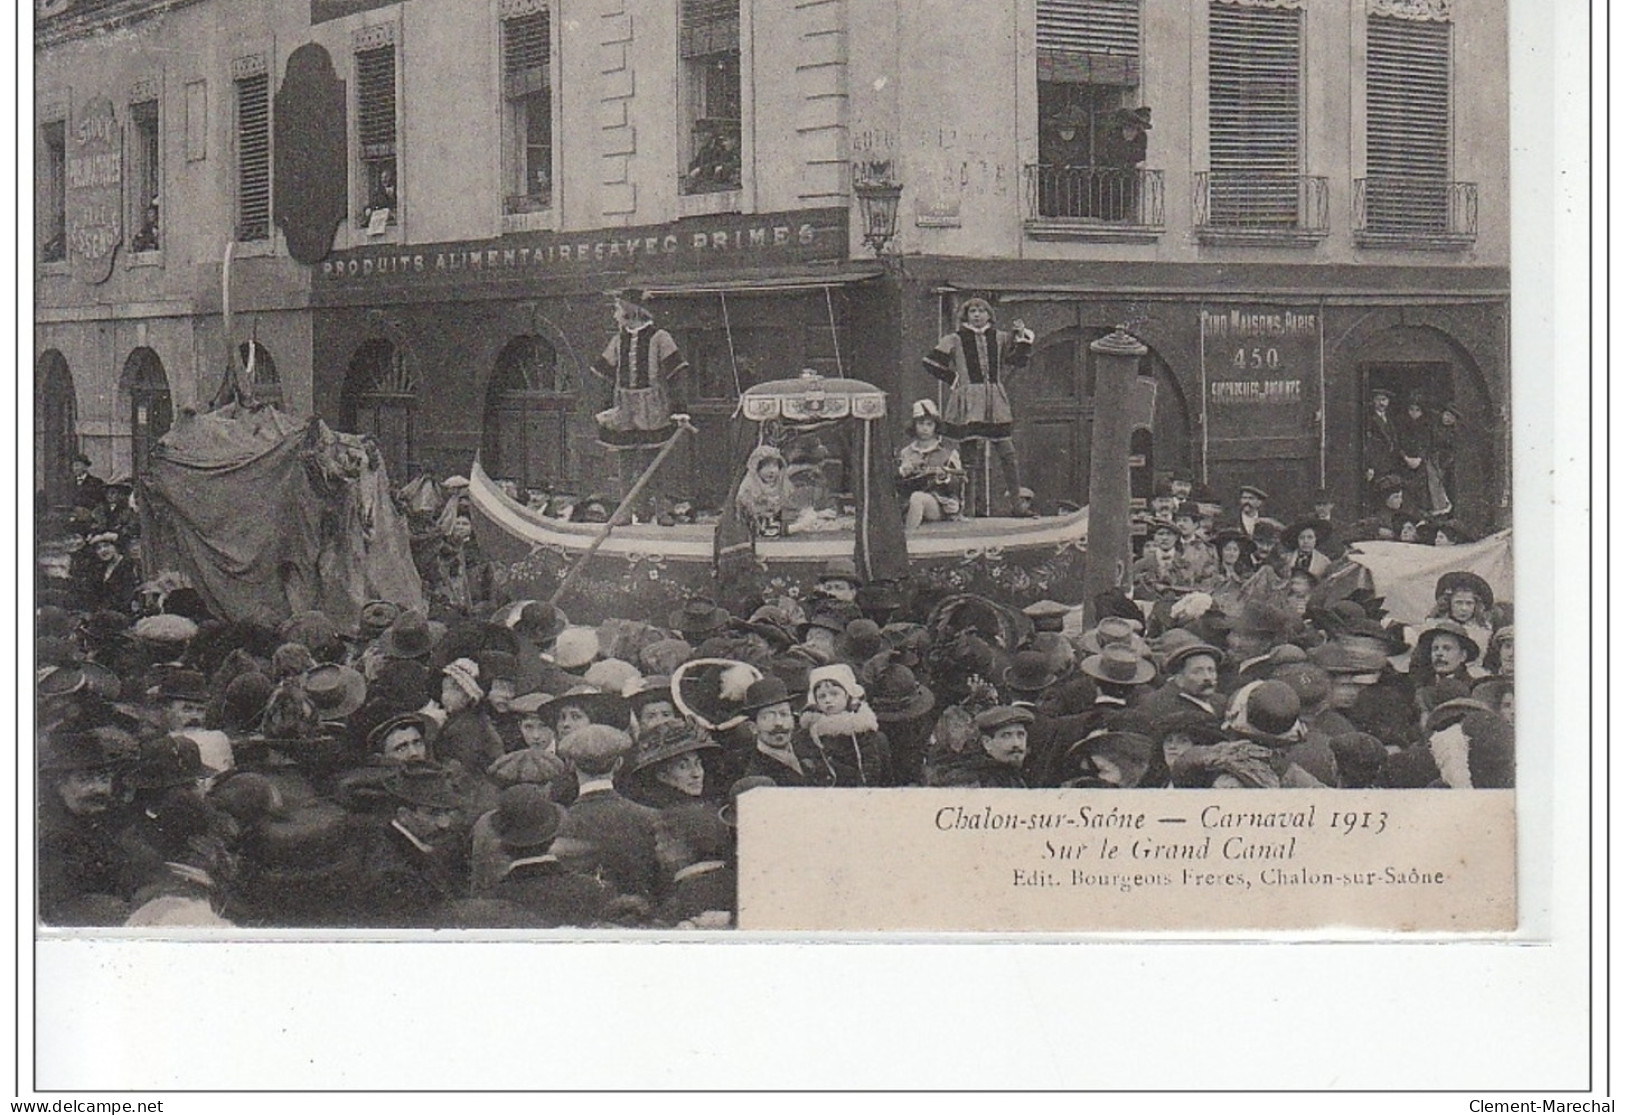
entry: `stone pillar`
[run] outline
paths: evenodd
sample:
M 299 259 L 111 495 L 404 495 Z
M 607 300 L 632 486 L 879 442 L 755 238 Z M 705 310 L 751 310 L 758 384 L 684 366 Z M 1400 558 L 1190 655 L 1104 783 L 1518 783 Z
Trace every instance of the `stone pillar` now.
M 1085 618 L 1092 618 L 1094 595 L 1128 582 L 1132 557 L 1130 536 L 1130 444 L 1131 400 L 1140 358 L 1149 350 L 1121 327 L 1111 334 L 1092 343 L 1089 350 L 1097 356 L 1089 490 L 1089 524 L 1084 583 Z

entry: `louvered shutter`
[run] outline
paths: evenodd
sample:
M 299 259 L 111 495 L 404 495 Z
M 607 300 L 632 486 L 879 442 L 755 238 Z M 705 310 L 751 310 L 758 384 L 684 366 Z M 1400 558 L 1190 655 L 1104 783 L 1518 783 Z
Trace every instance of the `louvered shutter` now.
M 1214 3 L 1210 5 L 1209 70 L 1210 218 L 1216 223 L 1281 224 L 1297 222 L 1300 163 L 1302 12 L 1294 9 L 1251 7 Z
M 359 116 L 358 134 L 363 159 L 377 159 L 393 157 L 396 152 L 396 130 L 395 47 L 391 45 L 358 52 L 356 56 Z
M 1038 81 L 1106 85 L 1135 87 L 1140 82 L 1140 0 L 1037 0 Z
M 269 76 L 263 73 L 238 79 L 236 83 L 238 202 L 238 239 L 242 241 L 264 240 L 270 236 L 270 157 Z
M 502 23 L 504 95 L 512 100 L 550 88 L 550 36 L 549 13 L 544 9 L 531 14 L 504 19 Z
M 1367 25 L 1367 226 L 1374 229 L 1393 228 L 1425 230 L 1441 227 L 1446 221 L 1450 172 L 1450 24 L 1371 15 Z
M 740 29 L 739 0 L 682 0 L 680 20 L 680 49 L 682 57 L 691 58 L 739 50 Z

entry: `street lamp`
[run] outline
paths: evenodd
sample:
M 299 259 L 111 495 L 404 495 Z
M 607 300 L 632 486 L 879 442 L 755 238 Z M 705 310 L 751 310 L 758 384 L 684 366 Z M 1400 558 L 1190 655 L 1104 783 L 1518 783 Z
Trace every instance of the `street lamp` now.
M 855 164 L 853 191 L 857 198 L 864 227 L 864 243 L 873 250 L 878 259 L 897 235 L 898 208 L 903 186 L 892 180 L 892 164 L 889 159 Z

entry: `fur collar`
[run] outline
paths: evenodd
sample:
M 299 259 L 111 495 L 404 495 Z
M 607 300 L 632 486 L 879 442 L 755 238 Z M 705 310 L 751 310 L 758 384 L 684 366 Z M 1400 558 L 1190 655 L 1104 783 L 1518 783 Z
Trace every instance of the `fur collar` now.
M 859 705 L 858 709 L 833 715 L 820 713 L 815 710 L 808 710 L 802 714 L 801 722 L 815 740 L 820 742 L 826 737 L 845 734 L 855 736 L 868 732 L 879 731 L 879 721 L 871 708 L 866 702 Z

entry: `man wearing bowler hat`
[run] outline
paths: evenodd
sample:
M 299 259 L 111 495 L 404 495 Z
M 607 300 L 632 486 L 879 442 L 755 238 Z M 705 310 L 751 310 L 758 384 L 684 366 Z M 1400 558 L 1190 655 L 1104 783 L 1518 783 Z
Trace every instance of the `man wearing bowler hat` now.
M 594 373 L 612 384 L 612 406 L 596 415 L 599 442 L 615 456 L 619 473 L 620 496 L 624 498 L 651 464 L 662 445 L 676 433 L 676 422 L 688 420 L 682 400 L 680 377 L 690 366 L 669 333 L 656 326 L 641 289 L 627 288 L 613 294 L 617 332 L 591 366 Z M 640 501 L 646 511 L 654 508 L 653 498 Z
M 119 730 L 104 726 L 54 734 L 43 741 L 39 766 L 40 782 L 38 831 L 38 887 L 40 918 L 47 925 L 86 924 L 83 918 L 88 896 L 115 896 L 122 857 L 115 838 L 124 816 L 114 795 L 115 773 L 131 756 L 135 741 Z
M 544 787 L 522 782 L 503 791 L 494 819 L 494 829 L 510 865 L 492 891 L 492 896 L 517 903 L 539 918 L 541 927 L 590 926 L 604 919 L 615 891 L 597 879 L 570 871 L 550 850 L 564 821 L 565 810 L 550 799 Z
M 1378 386 L 1370 391 L 1371 406 L 1366 418 L 1364 437 L 1365 476 L 1367 483 L 1374 486 L 1384 476 L 1397 475 L 1401 465 L 1398 427 L 1391 412 L 1393 393 L 1387 388 Z M 1373 503 L 1379 505 L 1383 497 L 1379 493 Z
M 362 924 L 405 928 L 423 924 L 439 905 L 466 895 L 468 884 L 468 820 L 465 800 L 450 771 L 435 764 L 421 761 L 403 764 L 387 775 L 382 786 L 394 805 L 393 816 L 365 818 L 359 835 L 364 846 L 362 886 L 355 897 Z
M 1480 656 L 1481 648 L 1464 626 L 1449 618 L 1433 621 L 1419 636 L 1412 657 L 1411 673 L 1417 680 L 1416 700 L 1418 708 L 1423 714 L 1447 700 L 1467 698 L 1479 677 L 1470 667 Z
M 752 683 L 747 690 L 741 711 L 750 718 L 747 725 L 755 746 L 744 765 L 744 777 L 764 776 L 781 786 L 804 786 L 821 784 L 814 779 L 814 772 L 823 772 L 825 768 L 816 758 L 810 736 L 799 727 L 787 685 L 779 676 L 768 675 Z

